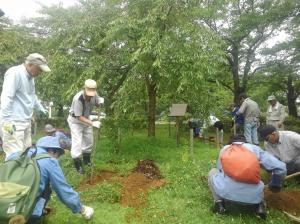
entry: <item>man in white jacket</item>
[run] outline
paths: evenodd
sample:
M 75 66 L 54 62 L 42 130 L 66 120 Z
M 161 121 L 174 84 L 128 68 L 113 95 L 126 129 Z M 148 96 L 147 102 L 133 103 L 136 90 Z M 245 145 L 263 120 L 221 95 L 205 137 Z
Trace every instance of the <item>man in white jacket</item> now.
M 35 85 L 34 78 L 38 76 L 43 72 L 49 72 L 51 71 L 47 64 L 46 59 L 41 55 L 37 53 L 33 53 L 28 56 L 23 64 L 9 68 L 4 76 L 4 81 L 1 96 L 1 104 L 0 115 L 2 130 L 3 149 L 6 154 L 6 158 L 11 154 L 16 152 L 23 151 L 28 147 L 31 146 L 31 120 L 34 108 L 47 115 L 47 111 L 40 103 L 35 93 Z
M 280 131 L 284 130 L 284 126 L 285 112 L 285 106 L 284 106 L 277 101 L 274 95 L 270 95 L 267 100 L 269 103 L 270 104 L 267 110 L 266 115 L 266 124 L 269 125 L 273 125 L 276 129 Z

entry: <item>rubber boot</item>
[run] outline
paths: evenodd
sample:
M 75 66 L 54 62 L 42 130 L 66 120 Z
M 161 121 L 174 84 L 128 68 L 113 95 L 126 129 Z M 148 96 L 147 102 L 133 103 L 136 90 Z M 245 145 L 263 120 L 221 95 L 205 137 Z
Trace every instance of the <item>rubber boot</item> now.
M 93 165 L 91 163 L 91 153 L 84 153 L 82 154 L 83 156 L 83 164 L 89 166 Z
M 214 205 L 213 211 L 216 213 L 223 214 L 226 212 L 225 203 L 223 200 L 219 200 L 215 202 Z
M 79 172 L 81 174 L 85 173 L 84 172 L 82 165 L 82 161 L 81 158 L 77 158 L 75 159 L 74 160 L 74 165 L 78 173 Z
M 260 217 L 261 219 L 265 220 L 267 217 L 266 209 L 266 205 L 265 201 L 260 202 L 262 203 L 257 204 L 256 209 L 256 215 Z

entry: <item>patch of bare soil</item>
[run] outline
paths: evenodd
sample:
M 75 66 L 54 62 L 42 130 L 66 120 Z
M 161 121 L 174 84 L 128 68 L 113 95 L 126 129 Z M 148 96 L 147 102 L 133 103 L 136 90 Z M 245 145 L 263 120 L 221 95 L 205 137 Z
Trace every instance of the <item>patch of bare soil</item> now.
M 79 190 L 89 186 L 95 185 L 104 181 L 110 181 L 113 176 L 118 176 L 117 180 L 122 184 L 120 204 L 133 207 L 137 209 L 141 208 L 145 203 L 147 198 L 148 190 L 151 188 L 158 188 L 166 183 L 165 182 L 161 174 L 159 168 L 155 164 L 153 160 L 139 160 L 136 167 L 135 167 L 130 175 L 125 177 L 119 176 L 116 172 L 104 170 L 96 171 L 94 175 L 82 181 L 79 186 Z
M 264 192 L 265 194 L 265 198 L 268 207 L 282 211 L 285 211 L 294 215 L 299 216 L 300 214 L 300 191 L 296 190 L 286 190 L 276 193 L 271 192 L 267 189 L 266 188 Z
M 94 175 L 83 180 L 79 185 L 79 190 L 82 189 L 84 189 L 86 187 L 95 185 L 104 181 L 108 181 L 109 180 L 113 177 L 117 175 L 117 173 L 112 171 L 104 170 L 99 170 L 101 171 L 96 171 Z

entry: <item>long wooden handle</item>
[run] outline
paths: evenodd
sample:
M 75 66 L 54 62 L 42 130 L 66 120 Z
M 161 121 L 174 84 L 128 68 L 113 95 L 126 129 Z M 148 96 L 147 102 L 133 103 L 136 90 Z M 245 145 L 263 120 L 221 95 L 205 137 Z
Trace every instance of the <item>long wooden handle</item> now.
M 293 215 L 287 212 L 283 211 L 290 219 L 291 220 L 295 222 L 300 223 L 300 218 Z
M 300 171 L 297 172 L 289 175 L 287 175 L 284 179 L 286 180 L 296 176 L 299 176 L 300 175 Z

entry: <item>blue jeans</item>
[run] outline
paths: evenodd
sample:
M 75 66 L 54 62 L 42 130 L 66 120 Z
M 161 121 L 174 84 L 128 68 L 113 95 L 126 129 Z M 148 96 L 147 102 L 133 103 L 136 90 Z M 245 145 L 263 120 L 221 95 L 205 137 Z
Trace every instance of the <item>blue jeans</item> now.
M 255 121 L 251 121 L 253 122 L 248 122 L 244 124 L 244 135 L 246 139 L 247 142 L 249 143 L 258 145 L 259 144 L 257 132 L 258 123 Z

